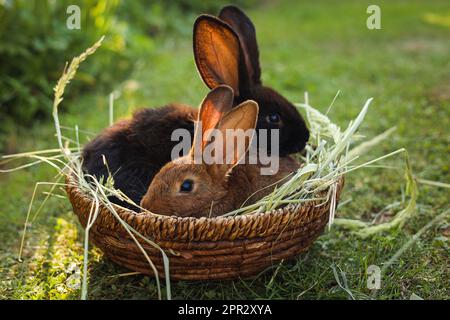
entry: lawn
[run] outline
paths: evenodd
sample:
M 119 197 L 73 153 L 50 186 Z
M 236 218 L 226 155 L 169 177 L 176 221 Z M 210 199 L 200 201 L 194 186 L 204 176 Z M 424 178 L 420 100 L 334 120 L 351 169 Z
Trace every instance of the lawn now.
M 450 226 L 449 215 L 429 228 L 388 267 L 381 280 L 381 289 L 374 291 L 367 288 L 367 268 L 371 265 L 383 266 L 422 228 L 436 216 L 449 209 L 449 189 L 420 182 L 426 180 L 450 183 L 449 160 L 450 138 L 450 7 L 448 1 L 377 1 L 381 8 L 381 30 L 369 30 L 366 25 L 368 3 L 363 1 L 279 1 L 254 5 L 247 12 L 255 23 L 260 49 L 263 80 L 294 102 L 302 102 L 306 90 L 313 106 L 325 112 L 338 91 L 339 95 L 329 113 L 329 117 L 343 127 L 356 116 L 367 98 L 375 97 L 360 133 L 370 137 L 394 126 L 398 127 L 390 138 L 378 145 L 359 161 L 368 160 L 402 147 L 408 150 L 419 191 L 416 214 L 401 228 L 362 239 L 344 229 L 334 226 L 316 241 L 309 251 L 293 261 L 283 262 L 250 279 L 212 282 L 172 282 L 172 297 L 179 299 L 356 299 L 409 299 L 416 296 L 425 299 L 448 299 L 450 274 L 449 246 Z M 80 287 L 75 286 L 82 260 L 83 229 L 78 222 L 67 199 L 52 196 L 28 227 L 22 262 L 17 260 L 25 219 L 35 183 L 41 181 L 52 181 L 57 172 L 47 166 L 40 166 L 0 176 L 0 299 L 79 299 Z M 177 31 L 155 38 L 156 51 L 147 52 L 143 49 L 132 75 L 120 85 L 110 89 L 116 91 L 115 119 L 128 116 L 138 107 L 163 105 L 176 100 L 197 106 L 207 91 L 196 71 L 193 59 L 191 39 L 192 18 L 181 21 L 184 32 Z M 404 193 L 403 156 L 382 161 L 383 167 L 366 168 L 348 175 L 338 211 L 339 217 L 384 221 L 388 220 L 405 205 Z M 98 249 L 92 248 L 90 254 L 89 299 L 157 299 L 156 281 L 152 277 L 136 275 L 104 259 Z M 108 95 L 93 87 L 72 101 L 71 107 L 61 115 L 62 125 L 69 127 L 79 126 L 83 130 L 81 138 L 86 141 L 108 125 Z M 57 147 L 51 118 L 37 122 L 30 128 L 18 128 L 8 136 L 8 149 L 17 152 Z M 35 213 L 50 187 L 41 185 L 31 213 Z M 64 195 L 64 190 L 56 190 L 57 194 Z

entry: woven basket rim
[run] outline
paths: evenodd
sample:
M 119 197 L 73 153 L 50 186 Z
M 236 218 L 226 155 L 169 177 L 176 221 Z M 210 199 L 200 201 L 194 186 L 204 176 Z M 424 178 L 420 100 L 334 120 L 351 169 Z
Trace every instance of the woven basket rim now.
M 111 203 L 115 208 L 118 213 L 124 212 L 139 216 L 146 217 L 150 216 L 155 218 L 166 219 L 174 219 L 178 221 L 183 220 L 187 221 L 194 220 L 200 220 L 204 221 L 210 220 L 214 221 L 221 220 L 239 220 L 244 219 L 243 217 L 257 216 L 261 215 L 262 216 L 267 215 L 273 213 L 279 213 L 287 209 L 291 209 L 298 206 L 306 207 L 310 207 L 315 206 L 320 202 L 317 200 L 313 200 L 300 204 L 296 205 L 290 204 L 280 208 L 274 209 L 270 211 L 251 213 L 243 215 L 238 214 L 233 216 L 202 217 L 184 217 L 172 215 L 173 216 L 161 215 L 150 212 L 145 212 L 143 211 L 139 212 L 129 209 L 121 207 L 113 203 Z M 67 174 L 66 177 L 67 185 L 75 189 L 77 193 L 88 199 L 92 202 L 92 198 L 87 194 L 80 190 L 76 184 L 77 180 L 72 174 Z M 339 184 L 343 184 L 344 177 L 340 176 L 336 183 Z M 101 203 L 100 206 L 104 206 Z M 329 190 L 327 188 L 325 191 Z
M 323 201 L 315 200 L 295 205 L 290 204 L 281 208 L 275 209 L 270 211 L 247 214 L 243 215 L 211 217 L 189 217 L 167 216 L 144 212 L 138 212 L 118 206 L 113 204 L 119 216 L 137 231 L 143 235 L 158 239 L 201 241 L 209 241 L 256 238 L 274 229 L 269 224 L 277 226 L 286 225 L 292 220 L 293 216 L 302 212 L 314 212 Z M 78 188 L 76 175 L 66 173 L 66 188 L 71 202 L 80 201 L 84 204 L 92 204 L 93 198 Z M 100 210 L 95 224 L 107 228 L 124 231 L 123 228 L 107 207 L 100 203 Z M 344 177 L 342 175 L 337 181 L 338 197 L 344 182 Z M 75 212 L 79 215 L 87 213 Z

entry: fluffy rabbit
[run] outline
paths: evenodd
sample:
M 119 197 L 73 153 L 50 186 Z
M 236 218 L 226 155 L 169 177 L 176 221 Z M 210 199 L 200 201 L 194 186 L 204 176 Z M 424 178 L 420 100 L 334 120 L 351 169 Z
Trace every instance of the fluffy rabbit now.
M 302 150 L 309 137 L 309 133 L 302 118 L 293 105 L 272 89 L 262 86 L 260 76 L 259 56 L 254 26 L 247 16 L 236 7 L 228 6 L 222 9 L 218 18 L 207 15 L 200 16 L 196 21 L 194 27 L 194 47 L 195 61 L 200 74 L 206 84 L 211 88 L 224 84 L 231 86 L 235 93 L 233 104 L 234 106 L 248 99 L 256 101 L 259 106 L 258 129 L 280 129 L 279 154 L 283 156 Z M 158 109 L 146 109 L 136 112 L 131 120 L 123 120 L 106 129 L 83 149 L 84 170 L 98 179 L 108 177 L 108 168 L 114 179 L 115 188 L 119 189 L 131 198 L 135 203 L 139 203 L 146 191 L 152 179 L 162 166 L 171 160 L 171 152 L 176 142 L 171 141 L 171 134 L 175 129 L 184 128 L 194 133 L 194 121 L 197 117 L 197 110 L 181 105 L 171 105 Z M 137 209 L 112 197 L 113 202 L 132 209 Z M 107 161 L 108 167 L 103 163 L 103 155 Z M 268 140 L 268 150 L 271 150 L 270 138 Z
M 204 100 L 200 108 L 198 121 L 201 122 L 201 131 L 198 125 L 195 134 L 193 146 L 188 155 L 177 159 L 165 165 L 152 181 L 147 192 L 141 202 L 142 207 L 156 214 L 200 217 L 207 216 L 217 216 L 238 208 L 247 200 L 251 203 L 270 193 L 280 181 L 298 168 L 299 164 L 290 157 L 279 158 L 279 170 L 272 175 L 260 175 L 260 165 L 239 163 L 246 153 L 251 143 L 252 138 L 245 140 L 245 148 L 239 147 L 234 143 L 227 145 L 227 137 L 225 130 L 230 129 L 235 130 L 239 129 L 246 130 L 255 128 L 258 115 L 258 106 L 256 102 L 249 100 L 232 109 L 233 91 L 230 87 L 221 84 L 211 91 Z M 216 163 L 208 164 L 204 161 L 194 163 L 195 148 L 199 148 L 202 156 L 205 149 L 223 150 L 221 157 L 221 164 Z M 212 139 L 208 133 L 210 129 L 218 129 L 222 134 L 223 142 L 218 139 Z M 225 161 L 231 152 L 231 161 Z M 223 147 L 233 145 L 229 150 Z
M 253 100 L 259 104 L 259 114 L 256 128 L 261 129 L 280 129 L 279 146 L 279 155 L 283 156 L 301 151 L 304 147 L 309 138 L 309 132 L 302 117 L 291 103 L 271 88 L 263 86 L 261 80 L 261 71 L 259 61 L 259 52 L 256 37 L 255 27 L 249 18 L 238 8 L 234 6 L 226 6 L 220 12 L 218 18 L 208 15 L 202 15 L 198 17 L 194 25 L 194 35 L 193 40 L 194 54 L 197 68 L 205 84 L 211 89 L 221 84 L 225 84 L 233 88 L 235 96 L 234 105 L 237 105 L 246 100 Z M 269 152 L 271 146 L 269 138 Z
M 84 171 L 93 175 L 98 179 L 107 179 L 109 171 L 114 179 L 114 186 L 126 194 L 134 203 L 139 204 L 149 185 L 152 178 L 161 168 L 165 164 L 171 160 L 171 151 L 177 142 L 171 140 L 172 131 L 176 128 L 183 128 L 189 130 L 192 136 L 195 132 L 193 123 L 197 116 L 197 110 L 184 105 L 172 104 L 161 108 L 153 109 L 144 109 L 136 111 L 131 119 L 121 120 L 106 129 L 84 147 L 82 155 Z M 132 205 L 112 197 L 111 201 L 131 209 L 138 209 Z M 104 155 L 107 165 L 104 164 L 103 157 Z

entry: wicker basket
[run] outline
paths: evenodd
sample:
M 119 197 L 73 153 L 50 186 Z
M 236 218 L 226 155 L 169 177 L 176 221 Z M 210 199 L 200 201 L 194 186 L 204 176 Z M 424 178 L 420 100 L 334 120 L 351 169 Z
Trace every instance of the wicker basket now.
M 188 218 L 157 216 L 116 208 L 122 219 L 144 236 L 157 243 L 168 255 L 170 263 L 170 278 L 176 280 L 210 280 L 229 279 L 252 276 L 280 260 L 293 258 L 300 253 L 306 251 L 312 243 L 322 232 L 328 221 L 330 203 L 320 206 L 312 201 L 296 208 L 289 206 L 270 212 L 232 217 L 206 218 Z M 153 275 L 147 260 L 123 227 L 106 207 L 101 206 L 96 220 L 90 231 L 90 241 L 104 252 L 107 257 L 118 264 L 135 271 Z M 76 178 L 68 175 L 66 190 L 74 211 L 83 226 L 86 226 L 92 201 L 90 197 L 78 189 Z M 164 276 L 162 253 L 144 241 L 139 241 L 158 270 L 160 277 Z M 336 186 L 338 199 L 344 183 L 343 177 Z

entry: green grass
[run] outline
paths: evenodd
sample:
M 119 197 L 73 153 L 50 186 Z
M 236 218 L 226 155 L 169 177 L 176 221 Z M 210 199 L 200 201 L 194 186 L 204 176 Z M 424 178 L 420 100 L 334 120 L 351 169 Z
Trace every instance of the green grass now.
M 322 111 L 326 110 L 338 90 L 342 91 L 328 116 L 344 127 L 357 113 L 367 98 L 375 98 L 360 132 L 368 136 L 373 136 L 393 126 L 399 127 L 392 137 L 379 145 L 360 161 L 368 160 L 402 147 L 408 148 L 415 177 L 450 183 L 448 155 L 450 150 L 450 68 L 449 27 L 426 19 L 428 13 L 450 18 L 450 7 L 447 1 L 417 1 L 378 1 L 382 11 L 382 30 L 368 30 L 365 26 L 367 2 L 361 1 L 318 1 L 303 3 L 282 1 L 253 8 L 248 13 L 253 19 L 257 28 L 264 82 L 276 88 L 292 101 L 303 101 L 303 92 L 308 90 L 311 104 Z M 373 292 L 367 289 L 367 267 L 373 264 L 381 267 L 420 229 L 436 216 L 448 208 L 449 189 L 420 185 L 417 215 L 401 229 L 366 239 L 361 239 L 337 227 L 321 236 L 307 253 L 290 262 L 284 262 L 251 279 L 214 282 L 172 282 L 173 298 L 200 299 L 222 298 L 249 299 L 348 299 L 350 295 L 338 285 L 333 269 L 337 271 L 342 285 L 343 274 L 354 298 L 372 297 Z M 53 169 L 42 166 L 10 174 L 0 174 L 0 299 L 79 299 L 80 290 L 69 287 L 70 277 L 77 277 L 77 266 L 81 268 L 83 230 L 78 223 L 67 200 L 53 197 L 29 227 L 23 260 L 20 264 L 17 259 L 24 221 L 35 182 L 52 180 L 56 173 Z M 158 51 L 147 54 L 143 51 L 134 75 L 118 89 L 120 94 L 115 103 L 116 117 L 126 116 L 139 106 L 158 106 L 175 100 L 197 105 L 206 92 L 195 69 L 192 54 L 190 32 L 157 38 Z M 376 298 L 381 299 L 409 299 L 413 293 L 425 299 L 448 299 L 450 274 L 448 269 L 450 222 L 448 217 L 427 231 L 386 271 Z M 370 220 L 388 205 L 402 200 L 403 174 L 403 158 L 399 157 L 383 161 L 392 169 L 370 168 L 349 174 L 341 201 L 353 199 L 338 210 L 338 216 Z M 140 275 L 117 276 L 128 271 L 105 260 L 95 247 L 91 251 L 89 299 L 157 299 L 156 285 L 153 278 Z M 61 118 L 62 125 L 79 127 L 95 134 L 108 124 L 108 96 L 96 95 L 96 87 L 91 92 L 79 97 Z M 10 151 L 23 151 L 57 147 L 51 118 L 30 128 L 18 129 L 8 137 Z M 38 207 L 49 187 L 42 187 L 33 210 Z M 388 219 L 398 208 L 383 212 L 380 219 Z

